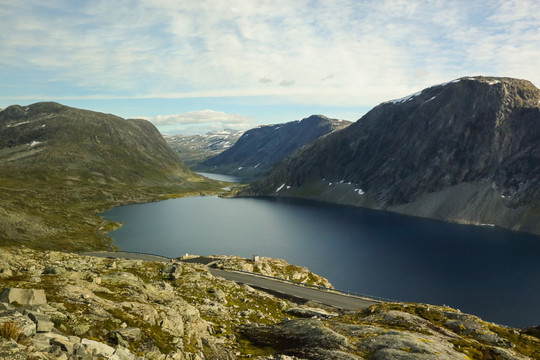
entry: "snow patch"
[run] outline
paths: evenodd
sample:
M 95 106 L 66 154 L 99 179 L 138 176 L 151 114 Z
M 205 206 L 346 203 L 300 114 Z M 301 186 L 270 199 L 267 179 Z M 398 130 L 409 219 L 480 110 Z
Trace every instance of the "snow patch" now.
M 433 96 L 433 97 L 426 101 L 427 102 L 434 100 L 436 97 L 437 96 Z
M 242 167 L 238 167 L 238 170 L 242 170 L 244 168 Z
M 489 86 L 490 85 L 494 85 L 500 83 L 500 81 L 498 80 L 491 80 L 493 81 L 488 81 Z
M 433 86 L 430 88 L 441 86 L 446 86 L 446 85 L 460 82 L 463 79 L 456 79 L 451 81 L 450 81 Z
M 358 188 L 354 190 L 356 192 L 360 195 L 362 195 L 366 193 L 360 188 Z
M 253 167 L 256 168 L 261 164 L 259 162 L 258 164 Z
M 43 142 L 37 141 L 33 141 L 29 144 L 31 148 L 32 147 L 33 147 L 42 143 Z
M 278 192 L 282 190 L 286 185 L 284 182 L 280 187 L 277 188 L 275 192 L 277 193 Z
M 423 90 L 422 90 L 415 93 L 404 97 L 399 99 L 392 100 L 389 102 L 392 102 L 394 104 L 404 102 L 411 100 L 415 97 L 421 94 Z
M 12 127 L 16 127 L 21 125 L 30 123 L 30 121 L 23 121 L 25 122 L 16 123 L 18 124 L 7 125 L 8 128 Z

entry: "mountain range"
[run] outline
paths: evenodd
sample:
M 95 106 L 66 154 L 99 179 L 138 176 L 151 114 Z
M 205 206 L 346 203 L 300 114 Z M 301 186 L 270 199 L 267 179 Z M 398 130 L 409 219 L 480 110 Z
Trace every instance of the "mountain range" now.
M 232 147 L 215 156 L 209 158 L 199 165 L 193 166 L 196 170 L 233 175 L 253 179 L 265 173 L 274 165 L 307 144 L 334 131 L 345 128 L 352 123 L 343 120 L 331 119 L 321 115 L 313 115 L 304 119 L 281 124 L 269 125 L 262 126 L 246 131 Z
M 315 141 L 277 165 L 265 176 L 240 193 L 245 196 L 262 195 L 303 197 L 461 223 L 486 224 L 517 230 L 540 234 L 540 90 L 528 81 L 509 78 L 479 77 L 467 77 L 431 87 L 406 97 L 380 104 L 352 125 Z
M 208 158 L 217 155 L 233 146 L 242 135 L 244 131 L 226 129 L 219 131 L 212 131 L 202 135 L 162 135 L 171 148 L 177 152 L 183 163 L 190 167 L 198 165 Z

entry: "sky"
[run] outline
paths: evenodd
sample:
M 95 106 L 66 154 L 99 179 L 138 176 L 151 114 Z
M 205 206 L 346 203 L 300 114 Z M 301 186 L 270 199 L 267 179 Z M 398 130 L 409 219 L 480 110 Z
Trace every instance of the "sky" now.
M 314 114 L 355 121 L 379 103 L 408 95 L 430 86 L 466 76 L 506 76 L 530 80 L 535 86 L 540 86 L 540 0 L 156 0 L 0 0 L 0 109 L 13 104 L 26 105 L 41 101 L 55 101 L 66 105 L 113 114 L 126 118 L 144 118 L 153 122 L 163 134 L 196 134 L 227 128 L 244 130 L 263 124 L 281 123 L 301 119 Z

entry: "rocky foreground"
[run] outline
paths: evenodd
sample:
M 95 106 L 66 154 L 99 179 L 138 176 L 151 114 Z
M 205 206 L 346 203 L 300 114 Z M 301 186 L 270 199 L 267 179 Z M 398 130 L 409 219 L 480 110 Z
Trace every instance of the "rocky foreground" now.
M 211 275 L 205 266 L 179 262 L 149 262 L 80 256 L 75 254 L 10 247 L 0 249 L 0 359 L 230 359 L 243 358 L 268 359 L 540 359 L 540 341 L 531 330 L 520 330 L 499 326 L 450 308 L 420 304 L 382 303 L 361 311 L 351 312 L 325 308 L 316 304 L 298 304 Z

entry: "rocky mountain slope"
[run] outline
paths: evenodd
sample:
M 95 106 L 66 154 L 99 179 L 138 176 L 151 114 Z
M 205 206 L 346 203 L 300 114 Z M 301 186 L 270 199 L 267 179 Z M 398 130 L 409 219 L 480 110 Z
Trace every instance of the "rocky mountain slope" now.
M 434 86 L 404 98 L 380 104 L 351 126 L 317 141 L 275 167 L 272 172 L 242 193 L 245 195 L 299 196 L 462 223 L 489 224 L 512 229 L 540 234 L 540 90 L 528 81 L 508 78 L 477 77 L 459 79 L 446 84 Z
M 81 248 L 101 247 L 105 245 L 96 229 L 100 226 L 101 220 L 93 214 L 115 205 L 133 202 L 148 201 L 188 193 L 219 189 L 220 184 L 207 180 L 189 171 L 151 123 L 144 120 L 125 120 L 116 116 L 72 108 L 55 103 L 39 103 L 28 106 L 11 106 L 0 112 L 0 196 L 2 200 L 0 211 L 0 243 L 25 243 L 31 246 Z
M 225 129 L 226 130 L 212 132 L 202 135 L 162 135 L 172 149 L 176 151 L 181 159 L 189 168 L 204 162 L 208 158 L 217 155 L 233 146 L 239 138 L 243 135 L 244 131 L 240 131 Z
M 349 121 L 330 119 L 321 115 L 313 115 L 299 121 L 295 121 L 282 124 L 262 126 L 246 131 L 234 146 L 218 155 L 210 158 L 194 168 L 203 171 L 233 175 L 246 178 L 255 178 L 266 172 L 275 164 L 305 145 L 327 134 L 350 125 Z
M 82 256 L 70 253 L 31 250 L 23 247 L 0 247 L 0 359 L 105 359 L 124 360 L 147 359 L 240 359 L 244 358 L 293 360 L 308 359 L 402 359 L 406 360 L 445 359 L 539 359 L 540 342 L 534 329 L 519 330 L 496 325 L 450 308 L 420 304 L 381 303 L 364 310 L 346 312 L 321 306 L 315 303 L 300 304 L 213 276 L 205 266 L 178 262 L 151 262 Z

